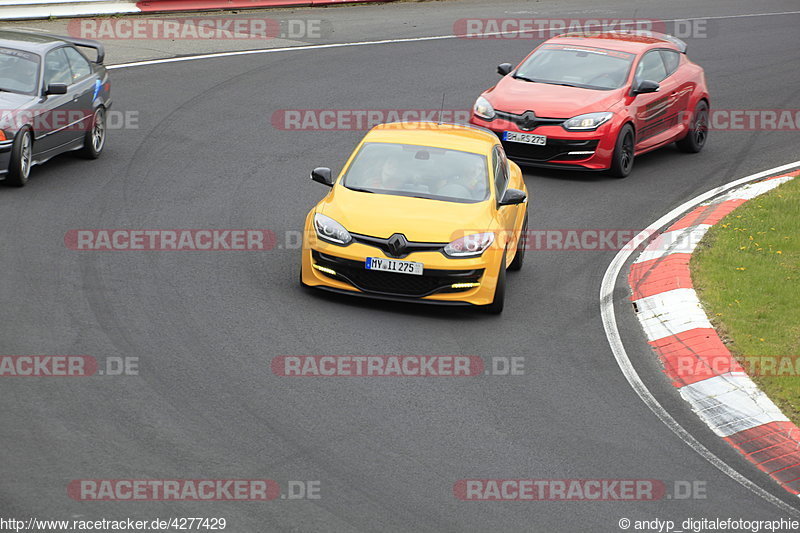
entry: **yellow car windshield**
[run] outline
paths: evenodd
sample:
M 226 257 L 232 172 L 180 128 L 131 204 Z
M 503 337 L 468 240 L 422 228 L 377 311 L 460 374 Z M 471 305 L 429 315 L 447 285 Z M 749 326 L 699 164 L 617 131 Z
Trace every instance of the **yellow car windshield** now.
M 466 203 L 475 203 L 489 198 L 489 180 L 485 155 L 441 148 L 391 143 L 364 143 L 351 164 L 342 182 L 348 189 L 370 193 L 388 194 Z

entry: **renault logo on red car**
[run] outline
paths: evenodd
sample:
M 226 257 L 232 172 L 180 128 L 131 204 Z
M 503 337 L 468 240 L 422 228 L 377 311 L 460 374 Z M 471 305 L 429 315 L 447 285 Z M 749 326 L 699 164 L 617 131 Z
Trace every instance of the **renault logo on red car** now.
M 525 131 L 530 131 L 536 128 L 537 124 L 537 117 L 533 111 L 528 111 L 522 115 L 518 123 L 521 129 Z

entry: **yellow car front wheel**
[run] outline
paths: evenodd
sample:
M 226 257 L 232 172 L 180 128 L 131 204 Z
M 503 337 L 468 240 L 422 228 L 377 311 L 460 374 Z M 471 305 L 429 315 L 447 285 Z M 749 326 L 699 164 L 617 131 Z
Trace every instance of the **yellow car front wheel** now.
M 498 276 L 492 303 L 484 307 L 484 310 L 490 314 L 501 314 L 504 307 L 506 276 L 506 256 L 507 250 L 504 252 L 500 262 Z
M 517 251 L 513 261 L 509 266 L 508 269 L 514 271 L 518 271 L 522 268 L 524 260 L 527 241 L 528 216 L 526 212 L 519 238 L 517 241 Z

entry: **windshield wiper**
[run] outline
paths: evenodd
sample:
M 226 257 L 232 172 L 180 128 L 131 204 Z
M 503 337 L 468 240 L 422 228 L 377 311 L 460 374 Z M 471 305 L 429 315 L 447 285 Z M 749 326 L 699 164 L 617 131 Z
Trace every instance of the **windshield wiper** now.
M 560 86 L 572 87 L 581 88 L 580 86 L 568 83 L 562 82 L 543 82 L 545 83 Z
M 522 80 L 528 82 L 535 83 L 539 83 L 535 80 L 521 75 L 516 74 L 513 76 L 515 80 L 516 79 Z
M 374 193 L 374 191 L 373 190 L 357 187 L 349 186 L 345 186 L 350 190 L 352 190 L 357 192 Z

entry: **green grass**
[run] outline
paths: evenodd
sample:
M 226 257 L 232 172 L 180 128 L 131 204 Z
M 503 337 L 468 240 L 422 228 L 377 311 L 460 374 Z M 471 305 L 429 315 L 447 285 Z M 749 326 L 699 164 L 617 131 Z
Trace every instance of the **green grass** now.
M 733 354 L 742 361 L 744 357 L 761 356 L 800 356 L 800 178 L 796 178 L 766 194 L 745 203 L 712 228 L 701 241 L 691 261 L 693 283 L 710 318 Z M 800 425 L 800 376 L 796 374 L 787 376 L 752 376 L 761 388 L 795 424 Z

